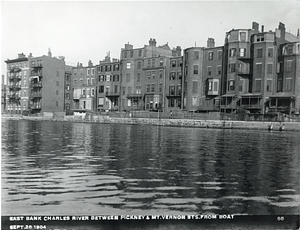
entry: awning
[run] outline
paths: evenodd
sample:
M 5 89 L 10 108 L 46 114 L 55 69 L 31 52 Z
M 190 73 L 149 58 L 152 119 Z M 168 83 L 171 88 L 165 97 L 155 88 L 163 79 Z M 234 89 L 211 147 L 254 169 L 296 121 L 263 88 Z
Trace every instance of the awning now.
M 131 94 L 126 96 L 128 97 L 126 98 L 142 98 L 142 95 L 140 94 Z
M 250 97 L 261 98 L 262 96 L 262 94 L 260 93 L 250 93 L 248 94 L 242 94 L 239 96 L 244 97 Z
M 293 93 L 285 92 L 280 92 L 274 95 L 271 95 L 270 98 L 295 98 L 296 97 Z
M 238 95 L 235 94 L 225 94 L 220 97 L 234 97 Z

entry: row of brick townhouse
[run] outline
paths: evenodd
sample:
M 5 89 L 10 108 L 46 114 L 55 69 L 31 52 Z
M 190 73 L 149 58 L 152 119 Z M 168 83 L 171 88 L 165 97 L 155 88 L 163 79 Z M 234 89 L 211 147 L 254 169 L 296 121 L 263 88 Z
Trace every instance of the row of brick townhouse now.
M 49 48 L 48 56 L 34 57 L 21 54 L 15 59 L 5 61 L 7 65 L 7 82 L 6 111 L 13 113 L 21 113 L 25 110 L 32 113 L 49 112 L 59 112 L 70 114 L 74 112 L 91 111 L 97 112 L 106 111 L 123 111 L 146 110 L 167 112 L 172 111 L 190 111 L 203 112 L 216 111 L 228 113 L 235 112 L 240 109 L 247 110 L 252 113 L 265 113 L 272 112 L 299 113 L 300 105 L 300 48 L 299 29 L 297 37 L 287 32 L 282 22 L 274 31 L 264 31 L 264 26 L 259 30 L 259 24 L 253 21 L 251 29 L 233 29 L 226 33 L 224 46 L 215 46 L 214 38 L 208 38 L 206 47 L 192 47 L 182 50 L 180 46 L 172 49 L 166 44 L 158 46 L 156 40 L 151 38 L 148 44 L 136 49 L 129 42 L 121 50 L 119 59 L 111 58 L 109 52 L 104 59 L 95 65 L 89 60 L 87 67 L 79 63 L 75 67 L 66 65 L 63 57 L 57 58 L 53 57 Z

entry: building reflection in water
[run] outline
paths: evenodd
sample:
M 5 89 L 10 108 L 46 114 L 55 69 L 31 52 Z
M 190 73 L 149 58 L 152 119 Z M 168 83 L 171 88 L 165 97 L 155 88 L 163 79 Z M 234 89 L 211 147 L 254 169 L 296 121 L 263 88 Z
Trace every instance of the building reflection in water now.
M 168 127 L 109 124 L 49 122 L 45 121 L 7 121 L 2 127 L 2 163 L 3 181 L 4 207 L 17 206 L 26 207 L 26 211 L 48 214 L 46 207 L 50 207 L 60 213 L 67 212 L 75 203 L 81 207 L 86 207 L 85 212 L 114 214 L 129 211 L 133 213 L 184 213 L 193 214 L 197 213 L 236 214 L 272 214 L 281 213 L 292 214 L 296 212 L 299 204 L 299 164 L 298 147 L 299 133 L 235 130 L 201 129 Z

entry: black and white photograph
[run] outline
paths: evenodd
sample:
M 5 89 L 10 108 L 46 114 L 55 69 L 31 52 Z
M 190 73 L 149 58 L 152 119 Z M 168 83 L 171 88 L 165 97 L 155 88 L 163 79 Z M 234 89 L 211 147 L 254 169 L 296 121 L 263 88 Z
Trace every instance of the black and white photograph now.
M 272 1 L 224 1 L 1 1 L 1 216 L 1 229 L 93 230 L 120 229 L 165 229 L 300 229 L 300 0 Z

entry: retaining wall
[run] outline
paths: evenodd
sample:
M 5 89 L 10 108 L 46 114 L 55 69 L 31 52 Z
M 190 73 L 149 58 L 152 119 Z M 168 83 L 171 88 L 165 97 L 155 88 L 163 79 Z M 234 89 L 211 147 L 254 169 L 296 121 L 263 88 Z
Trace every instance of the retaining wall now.
M 58 118 L 34 117 L 27 116 L 19 117 L 17 119 L 34 120 L 47 120 L 56 121 L 77 122 L 100 123 L 108 124 L 111 123 L 127 124 L 138 125 L 149 125 L 183 127 L 206 128 L 232 129 L 242 129 L 265 130 L 273 130 L 300 131 L 300 122 L 272 122 L 250 121 L 239 121 L 217 120 L 209 120 L 175 119 L 162 119 L 140 118 L 115 118 L 107 116 L 100 115 L 96 116 L 88 116 L 84 117 L 80 116 L 66 116 Z M 2 119 L 15 119 L 17 118 L 11 117 L 2 117 Z

